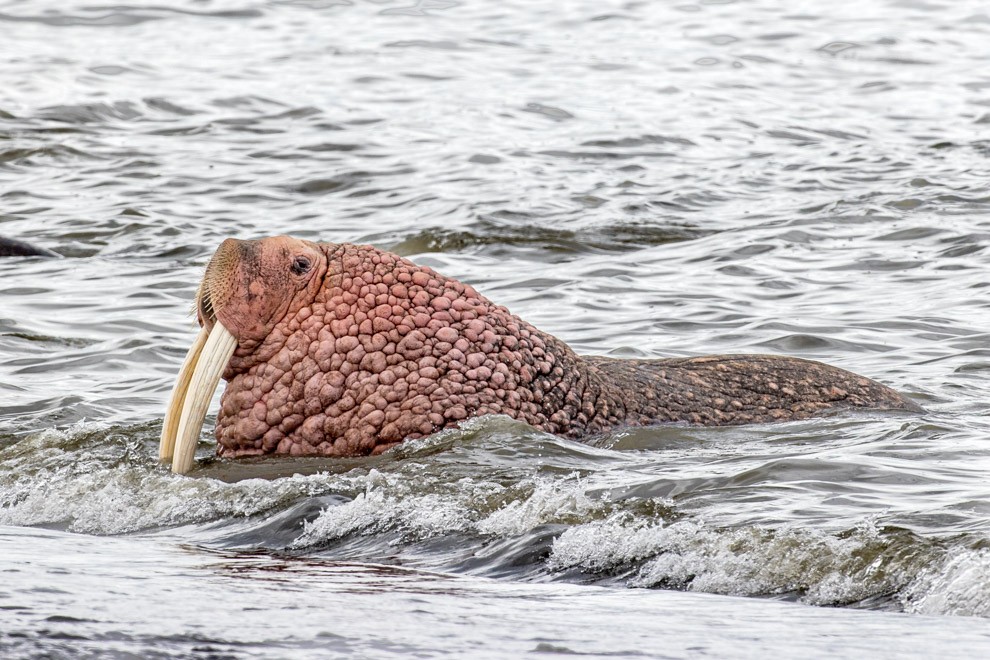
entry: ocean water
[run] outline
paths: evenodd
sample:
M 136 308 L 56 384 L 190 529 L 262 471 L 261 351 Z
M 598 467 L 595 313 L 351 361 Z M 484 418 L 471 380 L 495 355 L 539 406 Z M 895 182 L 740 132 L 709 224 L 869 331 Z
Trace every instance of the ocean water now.
M 71 0 L 0 0 L 0 235 L 42 244 L 65 257 L 0 259 L 0 656 L 5 658 L 536 657 L 566 654 L 611 657 L 983 657 L 990 654 L 990 304 L 986 262 L 990 219 L 990 10 L 976 1 L 774 2 L 455 2 L 447 0 L 166 0 L 109 4 Z M 282 234 L 324 241 L 373 243 L 458 278 L 584 353 L 634 358 L 763 351 L 820 360 L 884 381 L 926 408 L 924 415 L 865 413 L 783 424 L 711 429 L 676 426 L 617 431 L 588 445 L 560 439 L 503 417 L 487 417 L 372 458 L 215 461 L 209 417 L 193 473 L 176 477 L 157 463 L 157 441 L 171 383 L 196 330 L 190 307 L 204 264 L 221 240 Z

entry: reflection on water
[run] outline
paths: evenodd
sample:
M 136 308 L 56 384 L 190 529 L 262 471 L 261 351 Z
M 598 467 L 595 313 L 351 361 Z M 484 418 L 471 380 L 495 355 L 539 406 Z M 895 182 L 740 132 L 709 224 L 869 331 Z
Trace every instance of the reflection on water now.
M 990 398 L 984 251 L 988 243 L 990 87 L 984 57 L 990 22 L 982 2 L 844 4 L 787 10 L 771 2 L 587 3 L 181 1 L 116 5 L 0 0 L 0 21 L 11 56 L 0 75 L 0 235 L 34 241 L 69 258 L 0 260 L 0 566 L 0 653 L 6 657 L 105 655 L 253 657 L 563 652 L 629 655 L 757 655 L 803 647 L 816 656 L 871 653 L 966 656 L 990 646 L 982 627 L 947 615 L 990 616 L 985 401 Z M 316 240 L 374 242 L 464 281 L 585 353 L 640 357 L 774 351 L 829 362 L 889 383 L 926 407 L 925 415 L 871 414 L 729 429 L 673 427 L 619 431 L 585 445 L 564 441 L 503 418 L 486 418 L 371 459 L 216 462 L 207 435 L 192 479 L 170 475 L 154 459 L 165 399 L 195 327 L 188 312 L 205 261 L 221 239 L 280 233 Z

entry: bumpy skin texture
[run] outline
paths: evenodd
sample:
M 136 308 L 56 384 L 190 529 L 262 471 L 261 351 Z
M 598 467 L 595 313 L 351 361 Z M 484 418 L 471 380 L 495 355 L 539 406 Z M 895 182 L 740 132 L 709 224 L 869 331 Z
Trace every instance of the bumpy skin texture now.
M 474 288 L 371 246 L 318 244 L 280 237 L 255 242 L 227 241 L 214 258 L 200 291 L 214 292 L 216 316 L 238 338 L 239 346 L 223 377 L 228 380 L 216 426 L 219 455 L 230 457 L 274 453 L 346 456 L 379 453 L 406 439 L 421 437 L 481 414 L 505 414 L 552 433 L 577 439 L 619 427 L 675 422 L 708 425 L 725 425 L 801 419 L 832 409 L 849 407 L 920 410 L 898 393 L 867 378 L 817 362 L 769 355 L 729 355 L 684 359 L 632 360 L 578 356 L 563 342 L 539 330 L 477 293 Z M 275 276 L 298 255 L 304 253 L 311 270 L 301 276 Z M 201 320 L 210 325 L 210 312 L 200 300 Z

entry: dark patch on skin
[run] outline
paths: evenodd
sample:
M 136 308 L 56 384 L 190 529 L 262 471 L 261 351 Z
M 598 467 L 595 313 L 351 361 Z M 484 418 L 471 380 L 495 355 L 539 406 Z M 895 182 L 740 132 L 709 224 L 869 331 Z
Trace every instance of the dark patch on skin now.
M 803 419 L 831 410 L 851 408 L 921 410 L 898 393 L 870 379 L 817 362 L 772 355 L 728 355 L 670 359 L 634 360 L 579 356 L 560 340 L 539 330 L 477 293 L 474 288 L 371 246 L 315 244 L 279 236 L 240 247 L 238 261 L 216 269 L 212 261 L 201 290 L 231 290 L 217 316 L 239 341 L 224 376 L 228 381 L 217 420 L 218 454 L 229 457 L 273 453 L 345 456 L 379 453 L 406 439 L 422 437 L 477 415 L 504 414 L 546 431 L 572 438 L 590 437 L 619 427 L 669 423 L 731 425 Z M 291 271 L 298 253 L 317 260 L 302 278 Z M 227 283 L 208 280 L 227 277 Z
M 247 293 L 247 299 L 249 303 L 254 301 L 258 294 L 253 291 L 250 283 L 258 279 L 260 275 L 260 264 L 257 241 L 241 241 L 237 243 L 240 254 L 239 264 L 242 271 L 243 285 L 244 289 Z

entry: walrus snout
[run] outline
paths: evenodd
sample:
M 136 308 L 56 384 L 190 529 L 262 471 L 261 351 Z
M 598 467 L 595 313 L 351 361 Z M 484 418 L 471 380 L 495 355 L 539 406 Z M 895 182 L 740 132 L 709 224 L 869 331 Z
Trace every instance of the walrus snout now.
M 241 259 L 241 244 L 246 243 L 237 239 L 229 238 L 224 240 L 215 252 L 208 263 L 196 295 L 196 309 L 198 322 L 209 331 L 216 321 L 216 310 L 225 306 L 232 293 L 234 274 Z
M 229 238 L 223 241 L 209 261 L 199 288 L 197 292 L 196 309 L 199 323 L 209 331 L 217 320 L 216 311 L 225 309 L 234 295 L 237 282 L 254 276 L 261 271 L 260 258 L 260 250 L 257 245 L 258 241 L 252 241 Z

